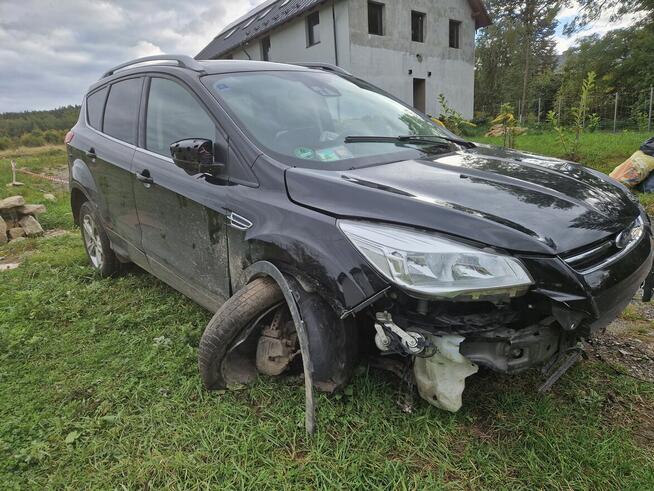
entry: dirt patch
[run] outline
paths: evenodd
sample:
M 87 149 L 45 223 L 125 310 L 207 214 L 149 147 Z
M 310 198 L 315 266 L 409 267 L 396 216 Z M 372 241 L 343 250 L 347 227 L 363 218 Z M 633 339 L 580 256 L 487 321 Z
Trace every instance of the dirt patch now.
M 654 383 L 654 348 L 650 345 L 638 339 L 620 336 L 607 332 L 589 341 L 589 347 L 588 351 L 589 355 L 594 357 L 609 365 L 618 372 L 646 382 Z
M 53 238 L 73 234 L 70 231 L 61 229 L 51 229 L 44 232 L 43 238 Z

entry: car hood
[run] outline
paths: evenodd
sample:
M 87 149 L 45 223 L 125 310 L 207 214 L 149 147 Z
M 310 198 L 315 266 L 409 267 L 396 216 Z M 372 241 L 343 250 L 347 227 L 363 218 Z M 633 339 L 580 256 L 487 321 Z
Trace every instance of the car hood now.
M 570 251 L 604 239 L 626 228 L 637 218 L 639 211 L 628 190 L 602 174 L 577 164 L 530 154 L 482 146 L 473 149 L 447 154 L 435 158 L 403 161 L 344 171 L 291 168 L 286 171 L 286 181 L 289 197 L 295 203 L 337 216 L 390 222 L 430 229 L 512 251 L 543 254 L 557 254 Z

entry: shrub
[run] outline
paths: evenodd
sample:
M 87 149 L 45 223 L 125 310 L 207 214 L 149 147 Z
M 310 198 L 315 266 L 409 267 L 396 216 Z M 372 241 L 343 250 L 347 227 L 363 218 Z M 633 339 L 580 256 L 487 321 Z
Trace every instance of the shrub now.
M 45 140 L 42 133 L 40 131 L 36 132 L 37 131 L 33 132 L 22 134 L 19 140 L 20 145 L 30 147 L 36 147 L 45 145 Z

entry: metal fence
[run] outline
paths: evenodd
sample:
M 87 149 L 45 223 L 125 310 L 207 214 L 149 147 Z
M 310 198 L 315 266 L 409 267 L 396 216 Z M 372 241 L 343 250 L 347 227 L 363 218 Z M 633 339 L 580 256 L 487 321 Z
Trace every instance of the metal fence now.
M 592 125 L 596 129 L 616 132 L 628 129 L 636 131 L 649 132 L 654 128 L 654 87 L 645 90 L 629 93 L 620 92 L 609 94 L 595 94 L 590 97 L 584 125 Z M 488 117 L 493 117 L 499 114 L 502 104 L 509 102 L 513 105 L 515 114 L 523 125 L 530 124 L 542 124 L 546 123 L 548 111 L 555 111 L 563 124 L 568 125 L 573 123 L 574 117 L 572 108 L 579 104 L 579 97 L 562 98 L 554 97 L 535 97 L 523 105 L 521 100 L 500 102 L 476 108 L 476 113 L 482 113 Z

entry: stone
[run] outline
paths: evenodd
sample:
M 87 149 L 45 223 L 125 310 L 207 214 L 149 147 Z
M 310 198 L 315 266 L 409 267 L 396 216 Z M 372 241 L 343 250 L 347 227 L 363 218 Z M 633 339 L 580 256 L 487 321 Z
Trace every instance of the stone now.
M 17 208 L 17 212 L 22 215 L 38 215 L 46 212 L 46 208 L 45 205 L 39 204 L 27 204 Z
M 8 210 L 14 208 L 20 207 L 26 204 L 25 203 L 23 196 L 17 195 L 0 200 L 0 211 Z
M 23 241 L 28 240 L 24 237 L 19 237 L 17 238 L 12 240 L 11 243 L 12 244 L 14 244 Z
M 5 221 L 1 216 L 0 219 L 0 245 L 2 244 L 6 244 L 8 240 L 7 237 L 7 225 Z
M 48 193 L 43 194 L 43 196 L 45 200 L 53 202 L 57 200 L 56 199 L 55 195 Z
M 19 220 L 20 227 L 24 230 L 27 237 L 31 237 L 41 235 L 43 234 L 43 230 L 41 226 L 37 220 L 31 215 L 28 215 Z
M 8 235 L 10 240 L 14 240 L 20 237 L 24 237 L 26 235 L 24 230 L 22 230 L 24 229 L 19 227 L 17 228 L 12 228 L 8 230 Z

